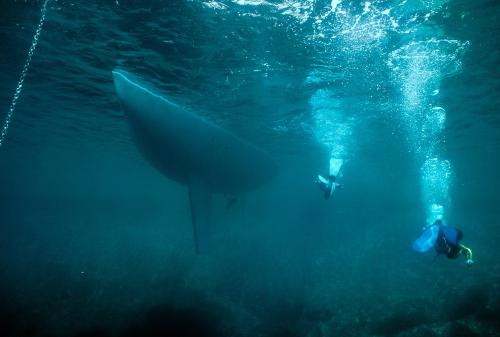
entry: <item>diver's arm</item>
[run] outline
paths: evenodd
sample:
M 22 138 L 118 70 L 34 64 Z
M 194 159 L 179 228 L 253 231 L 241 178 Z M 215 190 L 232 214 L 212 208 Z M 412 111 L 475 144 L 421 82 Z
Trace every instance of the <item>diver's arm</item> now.
M 466 263 L 469 265 L 472 265 L 473 263 L 472 257 L 472 253 L 471 249 L 461 244 L 460 246 L 461 250 L 460 250 L 462 254 L 463 254 L 466 259 Z

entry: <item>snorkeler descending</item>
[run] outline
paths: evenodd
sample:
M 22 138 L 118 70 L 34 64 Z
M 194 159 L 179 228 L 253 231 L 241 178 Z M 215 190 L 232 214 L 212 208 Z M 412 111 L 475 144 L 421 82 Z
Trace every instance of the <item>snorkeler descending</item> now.
M 330 158 L 330 163 L 329 176 L 325 177 L 319 174 L 315 182 L 320 188 L 323 191 L 325 200 L 328 200 L 337 187 L 341 189 L 342 185 L 336 181 L 337 177 L 339 176 L 340 170 L 343 164 L 343 159 Z
M 470 266 L 474 264 L 472 257 L 472 253 L 471 249 L 460 243 L 463 237 L 462 231 L 458 229 L 444 225 L 442 220 L 438 219 L 431 225 L 424 229 L 421 235 L 417 238 L 413 244 L 413 249 L 418 252 L 425 252 L 433 248 L 434 248 L 438 255 L 442 254 L 446 255 L 449 259 L 456 259 L 461 253 L 465 257 L 467 266 Z

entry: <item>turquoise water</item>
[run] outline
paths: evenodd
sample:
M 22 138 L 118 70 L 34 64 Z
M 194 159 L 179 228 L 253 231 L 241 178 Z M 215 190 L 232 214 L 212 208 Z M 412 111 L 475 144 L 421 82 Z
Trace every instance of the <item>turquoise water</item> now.
M 498 247 L 498 152 L 500 144 L 500 52 L 498 39 L 500 8 L 496 1 L 321 1 L 317 0 L 135 1 L 49 1 L 43 28 L 0 153 L 0 336 L 497 336 L 500 309 Z M 214 231 L 209 254 L 195 255 L 187 188 L 164 177 L 145 160 L 134 142 L 114 88 L 111 71 L 118 67 L 132 72 L 178 104 L 268 152 L 280 168 L 275 180 L 239 196 L 233 206 L 227 207 L 232 196 L 216 195 L 213 200 Z M 43 1 L 5 1 L 0 6 L 0 122 L 6 118 L 40 17 Z M 423 227 L 439 217 L 464 231 L 464 243 L 474 251 L 475 266 L 467 268 L 462 258 L 451 260 L 413 252 L 410 246 Z M 343 159 L 341 188 L 326 202 L 314 182 L 317 174 L 327 174 L 330 157 Z

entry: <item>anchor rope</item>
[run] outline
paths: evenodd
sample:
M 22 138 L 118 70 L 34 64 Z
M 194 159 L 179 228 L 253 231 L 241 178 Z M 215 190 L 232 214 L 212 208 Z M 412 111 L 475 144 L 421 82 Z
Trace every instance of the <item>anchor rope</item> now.
M 47 5 L 50 0 L 45 0 L 42 6 L 41 11 L 41 17 L 37 28 L 33 37 L 33 39 L 22 71 L 14 94 L 11 102 L 10 107 L 2 127 L 0 134 L 0 148 L 2 147 L 15 111 L 17 103 L 20 97 L 25 79 L 30 67 L 32 59 L 36 49 L 40 35 L 42 31 L 45 20 L 47 9 Z

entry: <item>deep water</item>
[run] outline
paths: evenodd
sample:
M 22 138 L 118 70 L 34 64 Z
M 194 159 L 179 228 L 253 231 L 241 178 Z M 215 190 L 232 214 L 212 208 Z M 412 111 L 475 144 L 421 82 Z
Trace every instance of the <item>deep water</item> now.
M 324 1 L 320 0 L 157 0 L 79 1 L 49 0 L 44 27 L 0 154 L 0 336 L 267 336 L 271 337 L 384 336 L 500 336 L 499 181 L 500 117 L 500 2 L 493 0 Z M 214 231 L 209 254 L 195 255 L 187 187 L 166 178 L 144 159 L 132 138 L 114 88 L 111 73 L 117 66 L 136 74 L 182 106 L 268 152 L 281 169 L 273 181 L 242 195 L 228 208 L 228 196 L 216 195 L 213 201 Z M 0 7 L 0 121 L 3 125 L 38 22 L 43 1 L 2 0 Z M 463 243 L 473 249 L 475 264 L 468 268 L 462 256 L 455 260 L 412 252 L 411 245 L 423 227 L 438 217 L 464 231 Z M 326 202 L 314 181 L 317 175 L 327 173 L 329 156 L 344 159 L 340 189 Z

